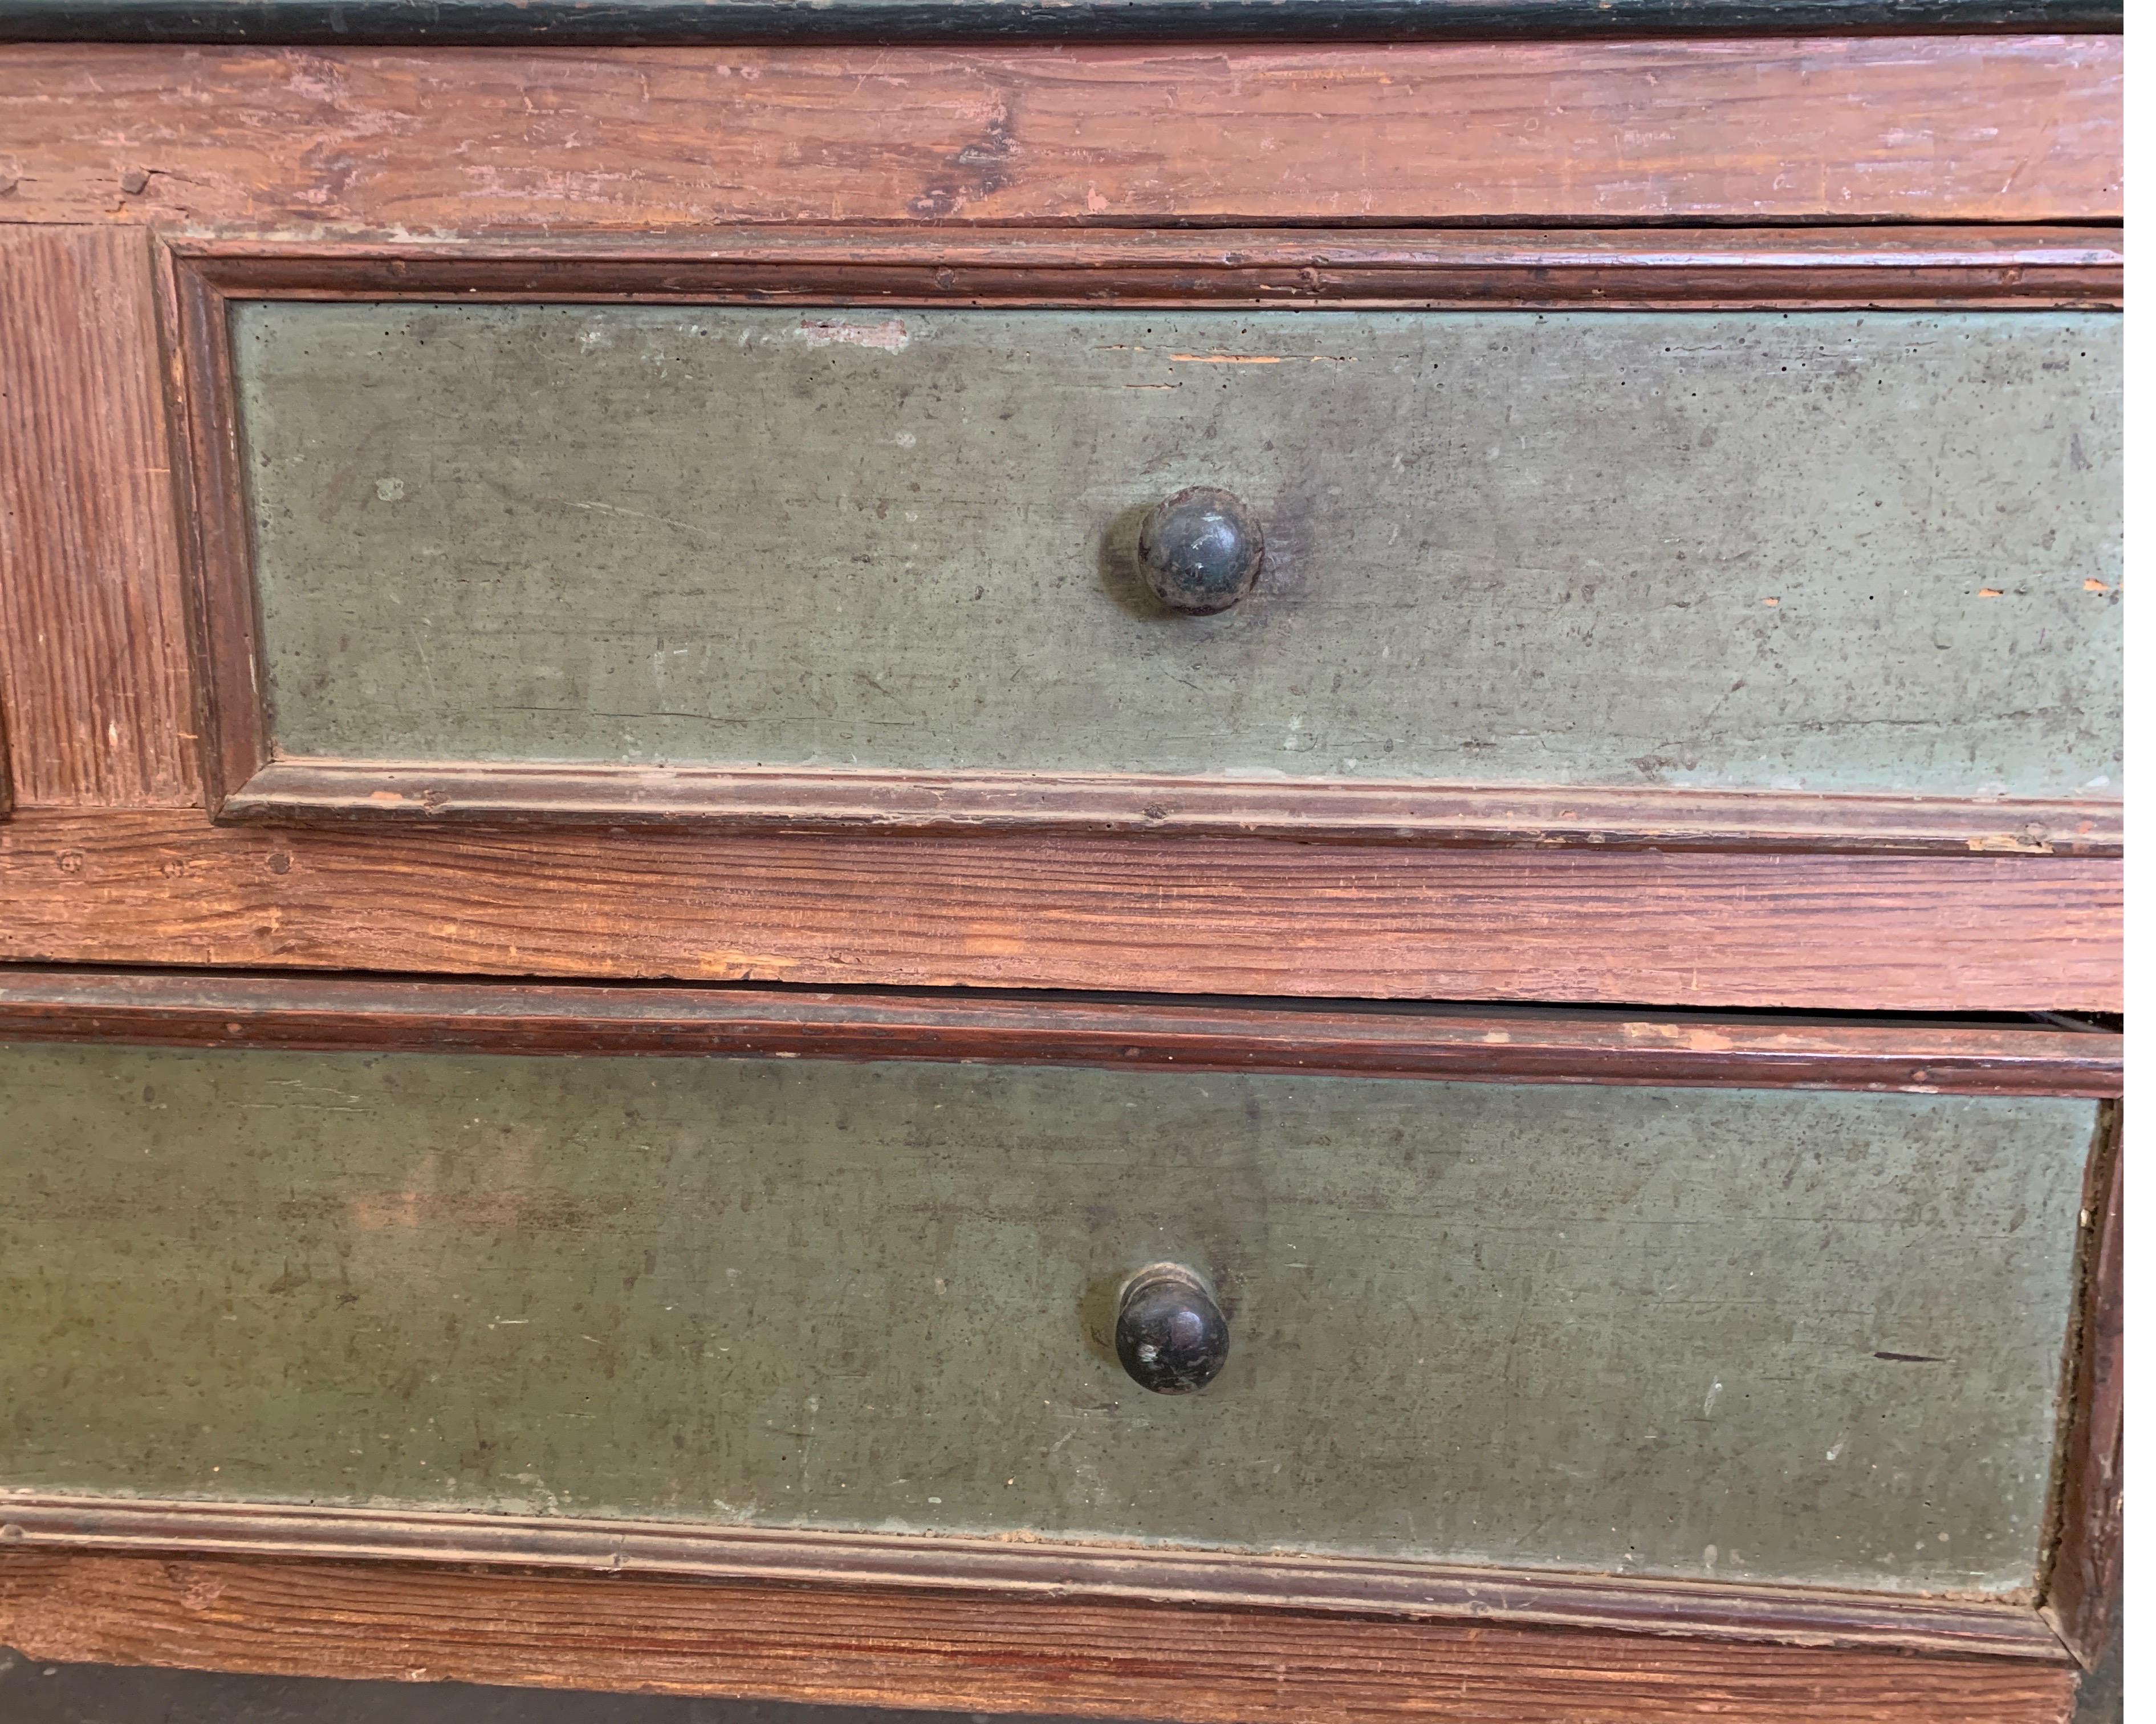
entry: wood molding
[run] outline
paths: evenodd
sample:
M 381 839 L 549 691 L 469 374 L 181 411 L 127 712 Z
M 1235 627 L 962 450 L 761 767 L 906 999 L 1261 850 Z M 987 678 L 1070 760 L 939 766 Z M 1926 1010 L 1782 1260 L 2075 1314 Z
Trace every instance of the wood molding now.
M 1750 1644 L 1888 1650 L 2064 1661 L 2066 1651 L 2025 1603 L 1561 1573 L 1173 1548 L 393 1510 L 123 1499 L 0 1490 L 1 1536 L 14 1548 L 168 1552 L 192 1557 L 234 1557 L 486 1565 L 624 1577 L 746 1581 L 839 1591 L 870 1587 L 1041 1600 L 1141 1603 L 1302 1615 L 1519 1624 Z
M 1118 774 L 604 767 L 270 758 L 218 804 L 219 820 L 270 824 L 482 824 L 501 827 L 701 827 L 728 832 L 1143 834 L 1388 844 L 1722 851 L 2114 856 L 2123 852 L 2123 804 L 2116 802 L 1929 798 L 1652 788 L 1628 790 L 1288 779 L 1256 781 Z M 220 664 L 215 685 L 235 690 L 254 677 Z M 259 733 L 243 713 L 232 727 L 244 740 Z M 229 598 L 210 606 L 234 616 L 241 607 Z
M 598 234 L 436 241 L 172 238 L 171 250 L 221 298 L 429 299 L 524 301 L 1009 305 L 1344 305 L 1368 308 L 1840 309 L 1904 306 L 1972 309 L 2123 306 L 2125 257 L 2122 230 L 2111 227 L 1471 229 L 968 228 L 910 223 L 891 227 L 741 227 L 696 234 Z
M 331 831 L 213 826 L 201 812 L 20 810 L 0 828 L 0 960 L 801 983 L 1044 988 L 1165 993 L 1932 1013 L 2121 1010 L 2121 863 L 2069 857 L 1871 857 L 1347 847 L 1242 839 L 746 836 L 665 831 L 516 832 L 477 827 Z
M 167 249 L 165 255 L 177 347 L 172 377 L 175 412 L 182 430 L 182 493 L 188 505 L 182 530 L 200 762 L 207 802 L 213 811 L 270 759 L 270 747 L 259 662 L 259 626 L 226 297 L 206 275 Z
M 2122 0 L 831 0 L 811 8 L 783 0 L 637 0 L 632 4 L 591 5 L 590 0 L 473 0 L 449 8 L 417 0 L 252 0 L 244 7 L 203 0 L 13 0 L 0 13 L 0 40 L 402 46 L 542 45 L 561 47 L 923 41 L 1095 40 L 1409 40 L 1774 32 L 2121 30 Z
M 1977 800 L 1922 797 L 1173 777 L 1145 774 L 891 772 L 279 758 L 267 714 L 227 313 L 234 300 L 478 297 L 489 300 L 955 304 L 1353 303 L 1358 305 L 1880 305 L 1914 291 L 1928 304 L 2118 304 L 2123 291 L 2123 249 L 2107 230 L 1979 233 L 1835 232 L 1318 234 L 1024 232 L 965 237 L 912 228 L 892 233 L 740 232 L 687 248 L 646 241 L 478 246 L 173 244 L 188 433 L 195 624 L 210 802 L 219 819 L 268 823 L 479 822 L 490 824 L 698 826 L 721 831 L 1137 833 L 1403 844 L 1631 846 L 1675 849 L 2118 854 L 2122 806 L 2114 801 Z
M 0 691 L 15 796 L 24 805 L 185 806 L 199 803 L 168 419 L 149 239 L 126 229 L 12 226 L 0 220 Z
M 2123 1193 L 2123 1119 L 2115 1109 L 2089 1167 L 2084 1197 L 2084 1284 L 2061 1435 L 2057 1533 L 2045 1588 L 2044 1615 L 2084 1667 L 2093 1667 L 2109 1645 L 2121 1602 L 2123 1553 L 2124 1315 Z
M 1678 1015 L 1644 1021 L 1628 1014 L 1483 1008 L 1353 1008 L 1045 997 L 923 995 L 886 992 L 436 982 L 288 976 L 14 969 L 0 972 L 0 1041 L 92 1041 L 185 1047 L 834 1059 L 1089 1065 L 1127 1069 L 1327 1074 L 1456 1080 L 1893 1090 L 1933 1094 L 2118 1096 L 2123 1084 L 2123 1036 L 2048 1027 Z
M 1422 1621 L 1152 1601 L 682 1580 L 295 1557 L 205 1558 L 0 1547 L 0 1639 L 38 1659 L 145 1663 L 275 1673 L 474 1682 L 1242 1724 L 1366 1724 L 1403 1717 L 1444 1718 L 1455 1724 L 1670 1724 L 1712 1710 L 1757 1724 L 2064 1724 L 2073 1702 L 2074 1670 L 2034 1649 L 2024 1657 L 1706 1639 L 1479 1621 Z
M 2122 218 L 2123 38 L 2094 34 L 1857 37 L 1383 45 L 586 49 L 470 48 L 444 55 L 364 49 L 25 44 L 0 50 L 0 221 L 136 223 L 170 233 L 422 234 L 665 231 L 703 236 L 724 223 L 962 222 L 1184 225 L 2113 222 Z

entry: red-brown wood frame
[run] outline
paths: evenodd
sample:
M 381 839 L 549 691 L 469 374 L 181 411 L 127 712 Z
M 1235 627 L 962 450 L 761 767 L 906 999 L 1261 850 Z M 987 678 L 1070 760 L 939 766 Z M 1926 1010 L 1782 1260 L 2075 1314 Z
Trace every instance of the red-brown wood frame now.
M 292 294 L 407 291 L 421 259 L 433 292 L 482 297 L 485 281 L 598 300 L 607 269 L 663 282 L 671 257 L 752 303 L 968 302 L 1026 270 L 1072 299 L 1118 284 L 1135 303 L 1460 304 L 2088 305 L 2117 301 L 2117 230 L 1833 224 L 2104 222 L 2119 214 L 2118 38 L 1913 38 L 1363 49 L 561 52 L 75 48 L 0 50 L 0 217 L 114 282 L 141 275 L 151 228 L 172 237 L 171 283 L 262 263 Z M 1193 808 L 1188 833 L 1052 847 L 1018 835 L 823 844 L 542 832 L 211 829 L 185 752 L 187 690 L 151 574 L 134 573 L 136 609 L 120 608 L 8 711 L 23 813 L 0 831 L 5 957 L 433 967 L 470 972 L 732 976 L 1664 1000 L 1854 1007 L 2118 1006 L 2112 810 L 2046 809 L 2035 824 L 1905 805 L 1827 835 L 1861 847 L 2082 850 L 2083 856 L 1407 856 L 1330 861 L 1309 847 L 1208 839 L 1249 829 L 1234 804 Z M 1941 1603 L 1835 1616 L 1833 1598 L 1726 1634 L 1707 1594 L 1550 1577 L 1464 1577 L 1425 1621 L 1406 1580 L 1288 1562 L 1219 1569 L 1168 1552 L 1137 1596 L 1116 1595 L 1118 1553 L 1050 1549 L 958 1554 L 693 1538 L 672 1549 L 551 1523 L 19 1498 L 0 1515 L 0 1636 L 37 1656 L 1188 1718 L 1666 1719 L 1714 1706 L 1758 1724 L 2062 1719 L 2071 1676 L 2026 1609 Z M 1296 1070 L 1294 1034 L 1339 1068 L 1514 1080 L 1930 1085 L 1974 1093 L 2106 1093 L 2115 1056 L 1987 1026 L 1776 1025 L 1758 1020 L 1439 1013 L 1381 1029 L 1352 1011 L 943 998 L 896 1041 L 903 998 L 772 991 L 553 989 L 234 977 L 15 972 L 9 1033 L 213 1045 L 403 1045 L 423 1037 L 507 1050 L 828 1052 Z M 2100 1644 L 2117 1573 L 2119 1182 L 2098 1153 L 2046 1616 L 2078 1654 Z M 170 562 L 146 338 L 74 363 L 64 474 L 18 466 L 79 505 L 113 569 Z M 1537 841 L 1551 824 L 1658 845 L 1716 842 L 1718 814 L 1646 798 L 1578 815 L 1578 796 L 1438 809 L 1473 841 Z M 769 786 L 788 824 L 884 821 L 890 786 Z M 386 788 L 506 820 L 516 797 L 427 771 Z M 1551 279 L 1501 230 L 1414 232 L 1404 260 L 1383 226 L 1419 222 L 1574 223 L 1533 236 Z M 1753 802 L 1746 830 L 1777 850 L 1817 839 L 1817 809 Z M 341 796 L 335 767 L 264 782 L 264 817 Z M 1346 233 L 1084 228 L 1161 223 L 1378 223 Z M 64 295 L 8 324 L 70 353 Z M 1404 813 L 1380 796 L 1333 829 L 1382 835 Z M 100 462 L 135 477 L 133 495 L 81 496 Z M 1501 1056 L 1463 1044 L 1471 1023 L 1516 1037 Z M 54 618 L 82 555 L 35 595 Z M 875 227 L 924 218 L 1080 228 Z M 1585 223 L 1732 223 L 1598 235 Z M 766 233 L 715 222 L 865 223 Z M 1537 301 L 1553 280 L 1617 296 Z M 1136 1056 L 1106 1046 L 1113 1024 L 1143 1028 Z M 128 398 L 100 428 L 99 383 Z M 557 784 L 562 818 L 593 787 Z
M 1442 1080 L 1902 1091 L 1930 1095 L 2118 1096 L 2122 1091 L 2123 1037 L 2102 1029 L 2027 1020 L 1983 1022 L 1425 1005 L 1233 1000 L 1186 1001 L 1046 993 L 512 983 L 164 971 L 105 971 L 0 967 L 0 1041 L 100 1041 L 182 1047 L 552 1054 L 891 1060 L 1094 1065 L 1126 1070 L 1296 1073 Z
M 398 50 L 57 44 L 0 49 L 0 167 L 15 177 L 0 222 L 137 223 L 184 233 L 495 236 L 598 231 L 709 233 L 715 225 L 761 223 L 1279 226 L 2106 223 L 2123 217 L 2123 38 L 2116 35 L 1854 35 L 1835 38 L 1242 46 L 1214 43 L 942 48 Z
M 2123 1288 L 2123 1106 L 2117 1106 L 2089 1162 L 2084 1185 L 2081 1288 L 2061 1431 L 2058 1486 L 2042 1613 L 2079 1661 L 2092 1667 L 2103 1655 L 2118 1626 L 2123 1559 L 2124 1296 Z
M 1426 233 L 1016 232 L 742 230 L 688 246 L 678 239 L 404 244 L 177 241 L 172 245 L 194 540 L 192 587 L 210 806 L 220 821 L 336 824 L 461 821 L 501 826 L 696 826 L 726 831 L 1137 833 L 1395 843 L 1832 852 L 2118 854 L 2123 829 L 2117 801 L 1250 780 L 1106 773 L 935 772 L 508 764 L 280 757 L 266 706 L 227 309 L 234 300 L 302 299 L 895 305 L 1519 307 L 2112 306 L 2122 302 L 2123 254 L 2111 229 L 1756 230 Z

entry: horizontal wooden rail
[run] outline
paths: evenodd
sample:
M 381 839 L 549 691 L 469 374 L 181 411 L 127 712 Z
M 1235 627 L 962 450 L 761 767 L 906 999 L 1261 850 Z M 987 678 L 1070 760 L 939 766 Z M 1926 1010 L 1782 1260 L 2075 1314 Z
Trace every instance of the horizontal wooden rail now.
M 1351 847 L 1204 838 L 823 838 L 651 831 L 523 833 L 474 826 L 336 831 L 213 825 L 201 812 L 18 808 L 0 828 L 0 961 L 829 985 L 1015 987 L 1161 993 L 1917 1013 L 2122 1010 L 2122 862 L 2078 857 L 1760 855 Z
M 2039 1026 L 1575 1013 L 1528 1009 L 1306 1006 L 781 989 L 438 982 L 275 976 L 0 970 L 0 1040 L 103 1040 L 184 1046 L 544 1054 L 764 1056 L 1093 1065 L 1147 1070 L 1240 1070 L 1474 1080 L 1867 1090 L 1981 1095 L 2118 1095 L 2123 1080 L 2122 1036 Z
M 2123 38 L 2116 34 L 1928 35 L 1267 45 L 1220 44 L 591 49 L 471 47 L 441 55 L 384 49 L 32 44 L 0 49 L 0 223 L 135 223 L 168 232 L 375 235 L 690 232 L 737 223 L 1042 223 L 1100 225 L 1807 223 L 2112 222 L 2123 217 Z
M 173 237 L 168 249 L 220 298 L 741 302 L 757 304 L 1045 305 L 1321 304 L 1424 308 L 1587 308 L 2082 307 L 2123 305 L 2125 254 L 2122 230 L 2109 226 L 1676 228 L 1507 229 L 973 228 L 908 223 L 881 227 L 746 226 L 701 233 L 377 239 Z

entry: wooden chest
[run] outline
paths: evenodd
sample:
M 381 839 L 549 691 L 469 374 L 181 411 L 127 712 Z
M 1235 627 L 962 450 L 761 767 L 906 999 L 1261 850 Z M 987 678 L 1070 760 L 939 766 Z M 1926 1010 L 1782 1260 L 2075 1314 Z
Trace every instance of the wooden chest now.
M 2121 660 L 2120 18 L 2080 0 L 1558 4 L 825 5 L 113 8 L 0 6 L 0 693 L 12 803 L 0 826 L 0 1640 L 41 1656 L 1173 1719 L 2060 1719 L 2111 1628 L 2118 1539 Z

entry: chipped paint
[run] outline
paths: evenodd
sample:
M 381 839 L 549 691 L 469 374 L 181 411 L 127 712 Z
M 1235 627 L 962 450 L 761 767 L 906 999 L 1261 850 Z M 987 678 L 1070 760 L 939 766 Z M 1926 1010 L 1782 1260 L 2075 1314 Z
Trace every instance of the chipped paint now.
M 870 325 L 818 320 L 803 320 L 794 331 L 796 337 L 813 347 L 846 345 L 891 352 L 903 351 L 911 340 L 904 321 L 894 318 Z

